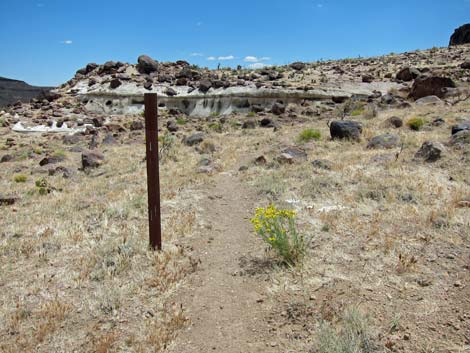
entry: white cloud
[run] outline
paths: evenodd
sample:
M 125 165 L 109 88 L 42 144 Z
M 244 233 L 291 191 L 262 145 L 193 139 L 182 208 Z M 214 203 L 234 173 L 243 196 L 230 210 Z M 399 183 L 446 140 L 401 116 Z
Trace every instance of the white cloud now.
M 203 24 L 204 23 L 200 21 L 196 23 L 197 28 L 198 27 L 201 27 Z
M 219 55 L 218 60 L 224 61 L 222 60 L 232 60 L 236 58 L 232 55 L 228 55 L 230 56 L 220 56 Z
M 263 61 L 268 61 L 272 59 L 269 57 L 261 57 L 259 58 L 255 56 L 246 56 L 244 59 L 245 62 L 257 63 Z
M 193 57 L 202 57 L 203 55 L 202 53 L 194 52 L 195 53 L 191 53 L 190 56 Z
M 74 42 L 71 40 L 65 40 L 60 43 L 67 45 L 70 45 Z
M 251 69 L 259 69 L 271 66 L 271 65 L 266 64 L 264 63 L 259 62 L 255 63 L 248 65 L 248 68 Z
M 220 60 L 220 61 L 233 60 L 235 59 L 235 56 L 231 55 L 227 56 L 217 56 L 219 57 L 211 56 L 207 57 L 207 60 L 211 61 Z
M 317 3 L 317 8 L 323 8 L 323 4 L 319 3 L 318 5 Z

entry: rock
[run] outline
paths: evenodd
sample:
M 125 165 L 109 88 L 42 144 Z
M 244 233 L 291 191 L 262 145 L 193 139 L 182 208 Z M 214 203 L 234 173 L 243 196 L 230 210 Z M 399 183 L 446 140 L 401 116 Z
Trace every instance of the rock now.
M 71 145 L 73 145 L 79 143 L 81 138 L 80 139 L 80 135 L 74 134 L 72 135 L 64 135 L 62 140 L 64 144 Z
M 85 170 L 91 168 L 96 168 L 100 166 L 104 163 L 104 156 L 101 152 L 94 150 L 86 150 L 82 152 L 81 158 L 82 166 L 82 170 Z
M 414 102 L 418 105 L 433 105 L 442 103 L 442 100 L 438 97 L 434 95 L 430 95 L 432 96 L 427 96 L 419 99 Z
M 149 81 L 148 81 L 144 83 L 143 87 L 147 90 L 151 90 L 152 88 L 153 83 Z
M 332 168 L 332 164 L 330 161 L 323 159 L 317 159 L 312 161 L 312 166 L 317 169 L 331 170 Z
M 117 140 L 112 134 L 108 133 L 105 137 L 102 142 L 102 144 L 107 145 L 114 145 L 118 144 L 118 142 Z
M 168 121 L 167 123 L 167 127 L 168 131 L 173 132 L 179 131 L 178 130 L 179 128 L 175 121 Z
M 183 142 L 188 146 L 191 146 L 196 145 L 200 143 L 204 140 L 205 136 L 204 133 L 196 133 L 185 138 Z
M 450 39 L 449 46 L 459 45 L 466 44 L 470 43 L 470 24 L 466 24 L 456 29 L 455 30 Z
M 255 120 L 251 119 L 247 120 L 245 120 L 242 125 L 242 129 L 255 129 L 257 124 Z
M 394 96 L 390 94 L 386 94 L 381 97 L 381 103 L 384 104 L 388 105 L 392 104 L 396 102 L 396 100 Z
M 276 102 L 272 107 L 271 112 L 276 115 L 280 115 L 284 113 L 285 113 L 286 109 L 285 105 L 279 102 Z
M 85 69 L 86 74 L 88 74 L 95 70 L 99 66 L 95 63 L 91 63 L 87 64 L 87 65 Z
M 18 200 L 17 197 L 16 197 L 9 195 L 0 194 L 0 206 L 9 206 L 15 204 L 16 201 Z
M 57 155 L 53 156 L 48 156 L 42 159 L 39 163 L 40 166 L 44 166 L 50 164 L 54 164 L 59 163 L 65 160 L 65 156 L 61 155 Z
M 445 148 L 444 147 L 441 143 L 430 141 L 425 141 L 421 147 L 415 155 L 415 159 L 421 159 L 427 162 L 434 162 L 441 158 L 443 153 L 445 152 Z
M 170 87 L 165 90 L 166 95 L 170 97 L 176 96 L 178 93 L 177 91 Z
M 142 55 L 138 57 L 138 62 L 136 67 L 138 71 L 142 74 L 149 74 L 153 72 L 157 72 L 158 70 L 158 62 L 146 55 Z
M 332 99 L 333 102 L 338 104 L 345 103 L 343 102 L 347 101 L 348 97 L 344 96 L 333 96 Z
M 207 93 L 212 86 L 212 85 L 211 81 L 207 80 L 201 80 L 199 83 L 199 91 L 201 91 L 203 93 Z
M 121 85 L 122 83 L 119 79 L 115 78 L 116 79 L 111 80 L 109 87 L 112 89 L 115 89 Z
M 433 120 L 431 124 L 433 126 L 440 126 L 444 124 L 445 124 L 445 120 L 442 118 L 437 118 Z
M 461 123 L 452 126 L 452 135 L 456 134 L 461 131 L 468 130 L 470 130 L 470 119 L 466 119 Z
M 294 158 L 290 155 L 286 153 L 282 153 L 275 159 L 281 164 L 293 164 L 294 162 Z
M 410 81 L 411 81 L 417 78 L 421 75 L 421 72 L 414 68 L 406 67 L 402 69 L 396 74 L 396 79 L 407 82 Z
M 266 157 L 264 155 L 260 155 L 262 156 L 259 156 L 255 159 L 253 163 L 256 165 L 266 165 L 267 161 Z
M 466 60 L 466 61 L 462 63 L 460 67 L 463 69 L 467 69 L 466 70 L 470 69 L 470 60 Z
M 260 122 L 260 126 L 262 127 L 269 128 L 276 127 L 276 125 L 273 119 L 269 118 L 263 118 Z
M 365 83 L 369 83 L 373 82 L 374 78 L 372 75 L 366 74 L 362 76 L 362 82 Z
M 53 176 L 57 174 L 62 173 L 62 177 L 66 179 L 70 178 L 72 175 L 72 171 L 68 168 L 61 166 L 57 166 L 59 167 L 49 169 L 48 174 L 50 175 L 48 176 Z
M 421 98 L 434 95 L 440 98 L 443 98 L 446 92 L 445 88 L 452 87 L 450 88 L 455 88 L 456 86 L 452 79 L 446 77 L 432 76 L 431 77 L 419 78 L 415 80 L 411 89 L 409 96 L 417 101 L 420 97 Z
M 129 128 L 130 128 L 131 131 L 143 130 L 144 128 L 144 123 L 142 121 L 136 120 L 137 121 L 132 121 Z
M 107 62 L 106 62 L 101 66 L 99 70 L 99 74 L 111 74 L 117 72 L 117 71 L 123 64 L 119 62 L 109 61 Z
M 392 116 L 385 121 L 385 125 L 388 126 L 396 128 L 399 128 L 403 126 L 403 122 L 402 119 L 396 116 Z
M 455 146 L 462 145 L 466 144 L 464 145 L 470 144 L 470 130 L 462 130 L 453 135 L 452 136 L 450 141 L 449 144 Z
M 6 154 L 7 155 L 3 155 L 0 160 L 0 163 L 4 163 L 12 161 L 14 159 L 13 156 Z
M 372 138 L 369 142 L 367 146 L 368 149 L 381 149 L 379 148 L 388 149 L 394 148 L 398 146 L 400 142 L 400 136 L 388 133 L 387 133 L 385 134 L 379 135 Z
M 300 71 L 304 69 L 306 65 L 305 63 L 301 62 L 293 62 L 295 63 L 291 63 L 290 66 L 293 69 L 297 71 Z
M 307 154 L 304 149 L 298 147 L 292 146 L 293 147 L 289 147 L 281 151 L 281 154 L 290 156 L 294 161 L 303 161 L 307 159 Z
M 362 133 L 362 126 L 359 122 L 351 121 L 333 121 L 330 125 L 330 134 L 332 139 L 347 139 L 359 141 Z

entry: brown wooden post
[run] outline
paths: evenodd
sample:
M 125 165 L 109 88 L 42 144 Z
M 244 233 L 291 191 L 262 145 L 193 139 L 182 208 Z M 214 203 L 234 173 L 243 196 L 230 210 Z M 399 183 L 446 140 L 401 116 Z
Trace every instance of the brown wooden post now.
M 160 199 L 159 163 L 158 130 L 158 121 L 157 94 L 153 93 L 147 93 L 144 95 L 145 113 L 146 147 L 147 176 L 148 196 L 149 237 L 150 248 L 154 249 L 162 250 L 161 235 L 161 222 Z

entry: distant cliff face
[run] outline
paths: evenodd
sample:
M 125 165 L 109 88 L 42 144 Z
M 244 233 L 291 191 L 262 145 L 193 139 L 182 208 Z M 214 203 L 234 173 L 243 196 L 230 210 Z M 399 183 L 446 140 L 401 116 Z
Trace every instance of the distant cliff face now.
M 0 77 L 0 107 L 15 103 L 16 101 L 29 102 L 33 98 L 37 97 L 43 92 L 49 91 L 53 87 L 38 87 L 29 85 L 22 81 L 14 80 Z
M 470 24 L 466 24 L 456 29 L 450 39 L 450 43 L 449 44 L 450 46 L 455 45 L 459 45 L 466 44 L 470 43 Z

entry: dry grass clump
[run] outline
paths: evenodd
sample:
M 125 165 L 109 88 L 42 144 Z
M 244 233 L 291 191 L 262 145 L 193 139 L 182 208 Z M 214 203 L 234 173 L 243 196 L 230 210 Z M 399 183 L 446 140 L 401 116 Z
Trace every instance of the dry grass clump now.
M 345 311 L 336 328 L 327 322 L 323 323 L 317 336 L 317 346 L 314 352 L 323 353 L 367 353 L 378 352 L 376 344 L 374 340 L 373 334 L 367 318 L 356 308 L 353 308 Z

